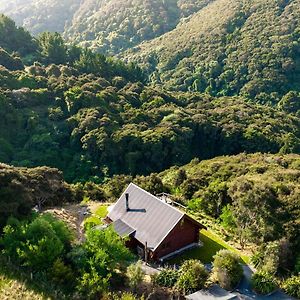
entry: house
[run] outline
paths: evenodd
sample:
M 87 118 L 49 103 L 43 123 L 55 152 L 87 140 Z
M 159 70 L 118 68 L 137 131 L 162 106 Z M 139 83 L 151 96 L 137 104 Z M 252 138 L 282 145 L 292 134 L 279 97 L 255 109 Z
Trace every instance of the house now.
M 110 210 L 106 219 L 108 223 L 112 224 L 116 232 L 123 237 L 128 237 L 127 246 L 136 250 L 138 254 L 146 260 L 163 260 L 167 258 L 199 244 L 199 230 L 205 227 L 195 220 L 181 211 L 132 183 L 126 189 L 114 206 Z

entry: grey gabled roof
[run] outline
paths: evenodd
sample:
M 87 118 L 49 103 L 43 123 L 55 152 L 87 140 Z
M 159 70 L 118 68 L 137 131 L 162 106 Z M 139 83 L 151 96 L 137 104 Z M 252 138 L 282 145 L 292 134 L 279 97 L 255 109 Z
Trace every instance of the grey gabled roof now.
M 122 220 L 118 219 L 112 223 L 114 230 L 122 237 L 128 236 L 136 231 L 134 229 L 124 222 Z
M 120 220 L 135 231 L 133 235 L 137 240 L 144 244 L 147 242 L 148 248 L 154 250 L 158 247 L 165 238 L 176 225 L 183 218 L 185 214 L 168 204 L 167 204 L 131 182 L 107 216 L 114 222 L 120 222 Z M 129 193 L 129 211 L 126 210 L 126 203 L 125 194 Z

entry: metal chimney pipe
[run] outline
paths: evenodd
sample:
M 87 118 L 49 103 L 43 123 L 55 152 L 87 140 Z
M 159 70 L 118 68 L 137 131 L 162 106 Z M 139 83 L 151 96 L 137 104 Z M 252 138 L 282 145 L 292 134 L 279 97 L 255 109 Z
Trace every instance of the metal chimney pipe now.
M 126 211 L 129 211 L 129 193 L 127 193 L 125 194 L 126 200 Z

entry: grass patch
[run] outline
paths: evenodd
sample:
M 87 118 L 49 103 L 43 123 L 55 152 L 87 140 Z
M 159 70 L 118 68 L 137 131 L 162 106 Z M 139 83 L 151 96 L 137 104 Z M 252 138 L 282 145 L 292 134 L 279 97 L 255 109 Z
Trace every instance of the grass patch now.
M 101 218 L 105 218 L 108 212 L 107 208 L 109 207 L 105 205 L 102 205 L 100 206 L 96 209 L 94 213 L 97 217 Z
M 92 226 L 102 225 L 103 223 L 102 219 L 105 218 L 108 212 L 107 207 L 108 209 L 108 205 L 99 205 L 99 207 L 98 207 L 92 211 L 92 215 L 84 220 L 84 227 L 86 228 L 91 225 Z
M 91 216 L 87 218 L 84 221 L 84 226 L 88 226 L 90 224 L 95 226 L 100 225 L 103 223 L 101 219 L 99 217 L 95 216 Z
M 204 263 L 209 263 L 213 261 L 213 257 L 219 250 L 223 249 L 227 249 L 232 251 L 236 253 L 240 256 L 243 263 L 249 263 L 249 257 L 243 255 L 236 249 L 229 245 L 223 240 L 219 237 L 210 231 L 204 229 L 200 231 L 200 239 L 203 243 L 203 246 L 189 250 L 178 256 L 170 260 L 169 263 L 174 264 L 180 264 L 184 261 L 190 259 L 198 259 Z

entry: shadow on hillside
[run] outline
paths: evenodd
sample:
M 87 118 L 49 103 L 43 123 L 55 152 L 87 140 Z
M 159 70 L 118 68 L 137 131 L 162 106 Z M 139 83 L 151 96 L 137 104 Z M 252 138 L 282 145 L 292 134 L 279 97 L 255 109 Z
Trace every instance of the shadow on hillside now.
M 21 290 L 23 294 L 28 290 L 28 295 L 34 299 L 32 293 L 36 294 L 36 298 L 43 299 L 66 299 L 66 296 L 59 291 L 54 288 L 50 283 L 45 280 L 44 281 L 40 278 L 35 278 L 35 275 L 31 280 L 31 274 L 23 271 L 19 269 L 19 268 L 8 262 L 6 258 L 0 256 L 0 292 L 2 288 L 6 296 L 11 296 L 5 293 L 5 285 L 10 284 L 9 281 L 16 281 L 16 283 L 20 285 L 20 289 L 16 284 L 16 290 L 12 290 L 12 292 L 19 293 Z M 25 295 L 15 295 L 15 297 L 21 297 Z M 3 286 L 1 283 L 3 279 Z M 21 288 L 22 285 L 25 288 Z

